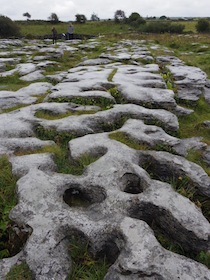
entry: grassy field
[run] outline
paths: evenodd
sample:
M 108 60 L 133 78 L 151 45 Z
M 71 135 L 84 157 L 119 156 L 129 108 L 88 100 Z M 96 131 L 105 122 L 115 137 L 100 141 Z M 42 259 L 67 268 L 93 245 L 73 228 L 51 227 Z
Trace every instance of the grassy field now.
M 88 22 L 84 24 L 82 24 L 74 23 L 75 33 L 80 34 L 96 35 L 97 36 L 102 34 L 125 33 L 129 31 L 129 25 L 125 24 L 116 24 L 112 21 L 106 21 L 102 22 Z M 50 34 L 53 26 L 53 24 L 47 21 L 41 24 L 42 23 L 30 21 L 25 22 L 21 21 L 22 22 L 17 22 L 22 34 L 25 36 L 30 35 L 41 35 Z M 59 34 L 60 33 L 65 33 L 67 32 L 68 24 L 67 22 L 61 22 L 55 25 L 55 26 Z
M 73 23 L 75 28 L 75 33 L 81 34 L 96 35 L 96 36 L 100 35 L 115 34 L 125 33 L 129 33 L 137 31 L 127 24 L 123 23 L 116 24 L 114 21 L 110 21 L 88 22 L 84 23 L 86 24 Z M 53 24 L 48 21 L 17 21 L 17 23 L 20 28 L 21 32 L 24 36 L 31 35 L 43 35 L 51 33 L 51 31 Z M 183 24 L 185 27 L 184 32 L 188 32 L 195 33 L 197 29 L 195 28 L 197 21 L 175 21 L 174 24 Z M 69 22 L 60 22 L 55 25 L 58 33 L 66 33 L 68 26 Z

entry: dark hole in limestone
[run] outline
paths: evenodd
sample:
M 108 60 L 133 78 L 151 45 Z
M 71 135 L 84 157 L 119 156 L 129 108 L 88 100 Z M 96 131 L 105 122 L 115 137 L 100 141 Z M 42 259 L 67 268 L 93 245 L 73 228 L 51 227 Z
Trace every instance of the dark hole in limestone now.
M 104 189 L 100 187 L 94 186 L 88 186 L 87 188 L 83 189 L 79 186 L 75 186 L 70 188 L 65 191 L 63 196 L 64 202 L 70 206 L 71 207 L 87 207 L 95 203 L 99 203 L 103 201 L 106 197 L 106 195 Z
M 127 173 L 123 175 L 122 179 L 123 191 L 127 193 L 136 194 L 143 192 L 143 187 L 141 181 L 141 179 L 135 174 L 129 173 Z
M 89 207 L 87 206 L 91 205 L 91 201 L 89 197 L 79 189 L 77 188 L 71 188 L 66 190 L 63 196 L 64 201 L 70 206 L 73 207 Z
M 207 243 L 203 240 L 201 240 L 196 236 L 194 232 L 188 230 L 180 224 L 178 220 L 168 211 L 162 207 L 156 206 L 149 202 L 144 202 L 138 203 L 134 202 L 129 211 L 129 216 L 133 218 L 142 220 L 146 222 L 153 230 L 156 237 L 160 244 L 168 250 L 185 256 L 194 259 L 197 254 L 201 251 L 207 251 L 208 247 Z
M 21 251 L 25 244 L 28 238 L 31 234 L 32 232 L 32 228 L 28 226 L 20 226 L 15 223 L 11 221 L 7 226 L 7 227 L 6 231 L 2 232 L 0 232 L 0 238 L 1 236 L 0 243 L 0 258 L 10 257 L 14 256 Z
M 120 253 L 120 250 L 116 244 L 116 242 L 114 240 L 110 239 L 108 240 L 107 240 L 103 246 L 101 251 L 100 251 L 99 255 L 104 257 L 105 255 L 105 257 L 108 262 L 108 263 L 113 264 L 116 260 L 118 257 Z

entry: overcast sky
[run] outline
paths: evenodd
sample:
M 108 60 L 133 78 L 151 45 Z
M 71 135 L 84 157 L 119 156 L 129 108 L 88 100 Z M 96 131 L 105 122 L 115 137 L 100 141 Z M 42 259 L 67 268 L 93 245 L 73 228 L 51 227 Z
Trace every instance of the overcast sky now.
M 47 20 L 51 13 L 56 13 L 60 21 L 75 21 L 75 14 L 84 14 L 88 20 L 94 12 L 101 19 L 113 19 L 116 10 L 123 10 L 127 18 L 132 12 L 138 12 L 142 17 L 153 16 L 158 17 L 164 15 L 170 17 L 210 17 L 209 0 L 102 0 L 104 1 L 98 0 L 0 0 L 0 14 L 8 17 L 14 20 L 21 20 L 26 19 L 23 15 L 23 13 L 27 12 L 31 15 L 31 19 L 40 19 Z

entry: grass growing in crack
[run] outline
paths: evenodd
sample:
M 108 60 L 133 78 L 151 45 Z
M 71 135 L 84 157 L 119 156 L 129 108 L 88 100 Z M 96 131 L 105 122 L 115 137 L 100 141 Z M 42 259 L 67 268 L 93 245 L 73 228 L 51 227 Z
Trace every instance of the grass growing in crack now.
M 48 146 L 33 152 L 34 153 L 53 153 L 55 156 L 55 162 L 57 166 L 57 171 L 60 173 L 71 174 L 76 175 L 80 175 L 84 172 L 84 168 L 88 165 L 97 160 L 99 157 L 94 156 L 87 154 L 82 155 L 78 160 L 73 160 L 69 158 L 69 154 L 68 145 L 69 141 L 75 138 L 75 135 L 66 132 L 60 133 L 53 129 L 45 129 L 41 126 L 36 127 L 36 133 L 38 137 L 39 138 L 43 140 L 52 140 L 57 144 L 54 146 Z
M 17 177 L 12 174 L 12 168 L 10 163 L 7 157 L 5 156 L 4 156 L 0 158 L 0 218 L 1 216 L 0 223 L 0 259 L 6 257 L 8 257 L 10 254 L 8 246 L 9 238 L 8 228 L 10 227 L 11 221 L 9 218 L 9 213 L 12 208 L 17 204 L 17 199 L 16 195 L 15 190 L 17 179 Z
M 169 144 L 165 143 L 158 143 L 160 144 L 156 144 L 153 148 L 154 150 L 159 151 L 163 151 L 168 152 L 174 154 L 175 154 L 175 150 L 174 152 L 173 147 L 172 148 Z
M 203 137 L 205 142 L 210 145 L 210 128 L 206 127 L 203 122 L 210 120 L 210 108 L 209 104 L 205 101 L 204 97 L 201 97 L 194 108 L 191 108 L 195 111 L 189 115 L 181 116 L 179 118 L 179 134 L 180 138 L 197 137 Z
M 49 120 L 53 120 L 65 118 L 71 116 L 77 116 L 85 114 L 93 114 L 97 112 L 93 110 L 74 110 L 64 113 L 56 113 L 52 111 L 42 109 L 44 110 L 40 110 L 35 113 L 35 116 L 39 118 Z
M 205 125 L 204 122 L 210 120 L 210 107 L 203 97 L 201 97 L 194 108 L 193 107 L 194 111 L 192 114 L 181 117 L 179 117 L 179 137 L 182 138 L 198 137 L 202 137 L 204 142 L 209 145 L 210 145 L 210 128 Z M 203 161 L 201 152 L 194 150 L 190 150 L 187 155 L 187 159 L 194 162 L 198 164 L 206 171 L 209 176 L 210 174 L 210 169 L 204 161 Z
M 138 150 L 148 150 L 149 148 L 150 147 L 145 144 L 140 144 L 136 141 L 130 138 L 126 133 L 122 132 L 114 132 L 109 134 L 109 138 L 120 142 L 130 147 L 131 148 Z
M 167 89 L 172 90 L 175 92 L 177 91 L 176 87 L 175 86 L 171 72 L 164 67 L 160 67 L 160 68 L 162 71 L 162 76 L 166 84 L 167 88 Z
M 75 238 L 70 241 L 70 249 L 69 247 L 70 254 L 72 258 L 73 264 L 73 268 L 72 273 L 68 276 L 67 280 L 81 280 L 79 279 L 88 280 L 100 280 L 104 279 L 110 265 L 106 260 L 105 258 L 101 259 L 94 259 L 92 255 L 88 252 L 89 246 L 88 242 L 80 242 L 82 241 Z
M 88 98 L 80 97 L 57 97 L 59 98 L 54 98 L 49 100 L 49 102 L 70 102 L 78 104 L 85 106 L 89 105 L 98 106 L 102 108 L 103 109 L 110 109 L 113 105 L 113 100 L 107 99 L 109 98 L 101 97 L 92 97 Z
M 113 70 L 108 77 L 107 79 L 110 83 L 112 81 L 115 74 L 117 73 L 118 69 L 116 68 L 117 69 L 113 69 Z
M 171 146 L 164 144 L 157 144 L 153 147 L 150 146 L 144 143 L 140 143 L 137 141 L 133 139 L 128 135 L 124 132 L 120 132 L 120 131 L 118 132 L 114 132 L 110 134 L 109 133 L 109 138 L 115 140 L 119 141 L 119 142 L 123 143 L 132 148 L 138 150 L 151 150 L 151 149 L 159 151 L 166 151 L 172 153 L 174 153 L 173 148 L 172 150 Z
M 121 104 L 125 104 L 126 102 L 126 101 L 122 94 L 117 88 L 118 87 L 112 87 L 114 88 L 110 88 L 108 91 L 115 99 L 116 103 Z
M 31 271 L 26 263 L 25 262 L 18 265 L 13 266 L 10 270 L 6 276 L 6 280 L 33 280 L 34 278 Z
M 208 175 L 210 176 L 210 168 L 207 163 L 203 160 L 203 155 L 202 151 L 198 150 L 190 149 L 192 150 L 189 150 L 187 155 L 186 158 L 186 159 L 195 163 L 201 166 Z
M 166 176 L 162 176 L 156 172 L 154 172 L 154 168 L 153 166 L 152 168 L 150 163 L 146 166 L 144 166 L 144 168 L 150 175 L 152 179 L 159 180 L 169 183 L 174 189 L 176 191 L 181 195 L 187 198 L 195 204 L 196 206 L 200 208 L 205 218 L 210 222 L 210 198 L 206 196 L 199 192 L 199 190 L 194 186 L 193 182 L 190 178 L 186 176 L 176 175 L 172 175 L 170 176 L 168 172 Z
M 3 113 L 7 113 L 23 108 L 28 106 L 30 105 L 21 104 L 8 108 L 2 110 Z
M 208 252 L 202 251 L 198 253 L 190 252 L 186 252 L 181 245 L 177 242 L 173 240 L 173 241 L 166 235 L 163 233 L 159 231 L 153 230 L 156 231 L 155 235 L 160 244 L 166 249 L 170 251 L 178 254 L 183 255 L 194 260 L 199 262 L 205 265 L 209 268 L 210 268 L 210 253 Z
M 23 87 L 27 86 L 31 83 L 26 81 L 20 80 L 19 74 L 17 73 L 14 74 L 10 76 L 0 78 L 0 87 L 4 87 L 4 90 L 12 91 L 16 91 Z
M 43 103 L 45 98 L 49 95 L 50 91 L 51 90 L 47 90 L 45 94 L 41 95 L 33 95 L 33 97 L 37 98 L 36 102 L 34 103 L 37 104 Z
M 82 61 L 83 57 L 82 53 L 74 52 L 72 55 L 72 53 L 68 51 L 64 51 L 63 55 L 60 57 L 53 60 L 58 63 L 46 67 L 45 71 L 45 75 L 50 75 L 65 71 L 67 71 L 71 68 L 75 67 L 79 63 Z

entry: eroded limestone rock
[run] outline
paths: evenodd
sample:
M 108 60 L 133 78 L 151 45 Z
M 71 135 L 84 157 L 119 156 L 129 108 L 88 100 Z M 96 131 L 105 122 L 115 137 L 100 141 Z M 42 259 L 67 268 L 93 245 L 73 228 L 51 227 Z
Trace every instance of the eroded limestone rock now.
M 0 91 L 0 106 L 2 110 L 19 105 L 29 105 L 7 113 L 0 114 L 0 154 L 7 154 L 12 165 L 13 174 L 18 176 L 17 189 L 18 203 L 10 213 L 10 217 L 18 226 L 31 228 L 30 235 L 18 254 L 14 256 L 0 261 L 0 278 L 4 279 L 12 266 L 25 261 L 34 274 L 36 280 L 64 280 L 72 270 L 71 252 L 69 252 L 69 237 L 75 234 L 87 240 L 91 251 L 95 256 L 107 256 L 111 265 L 104 279 L 108 280 L 141 279 L 162 279 L 205 280 L 210 279 L 210 270 L 205 266 L 189 258 L 172 252 L 162 247 L 158 240 L 158 230 L 180 244 L 184 250 L 195 253 L 210 251 L 210 225 L 199 207 L 176 191 L 173 186 L 173 181 L 187 179 L 187 184 L 193 185 L 194 190 L 207 198 L 210 196 L 210 178 L 201 167 L 184 158 L 190 149 L 196 149 L 203 152 L 206 162 L 209 163 L 209 147 L 199 138 L 180 139 L 174 135 L 179 130 L 178 115 L 190 114 L 192 110 L 187 110 L 177 105 L 172 90 L 168 90 L 160 72 L 159 64 L 167 65 L 176 81 L 180 97 L 196 101 L 202 90 L 208 87 L 205 74 L 197 68 L 189 67 L 176 57 L 167 55 L 156 59 L 156 63 L 142 65 L 141 60 L 152 62 L 154 61 L 144 41 L 132 41 L 124 40 L 108 48 L 98 59 L 88 60 L 71 69 L 47 76 L 49 80 L 58 83 L 54 86 L 50 83 L 34 82 L 38 79 L 45 77 L 45 67 L 54 63 L 54 59 L 61 57 L 65 51 L 76 52 L 94 49 L 101 44 L 95 39 L 73 48 L 78 42 L 59 42 L 56 47 L 50 46 L 48 40 L 43 44 L 36 40 L 21 49 L 29 54 L 28 62 L 21 64 L 12 58 L 1 58 L 0 63 L 12 63 L 16 65 L 12 71 L 1 72 L 1 76 L 12 75 L 18 70 L 24 80 L 31 81 L 30 85 L 15 92 L 9 91 Z M 55 148 L 59 143 L 58 139 L 62 134 L 70 136 L 66 157 L 70 163 L 80 161 L 83 156 L 93 158 L 92 163 L 85 167 L 81 175 L 60 174 L 56 165 L 54 153 L 36 153 L 46 147 Z M 148 150 L 136 150 L 110 137 L 113 132 L 121 132 L 137 143 L 147 145 Z M 19 40 L 0 40 L 3 49 L 13 46 L 15 52 L 19 51 L 23 43 Z M 45 131 L 57 135 L 54 139 L 40 140 L 37 136 Z M 54 119 L 49 120 L 38 116 L 39 111 L 53 115 Z M 99 98 L 110 102 L 109 106 L 95 105 Z M 38 96 L 46 96 L 44 102 L 36 104 Z M 82 104 L 87 98 L 94 100 L 93 105 Z M 158 145 L 167 148 L 169 152 L 157 151 Z M 39 51 L 41 55 L 33 59 L 30 54 Z M 81 104 L 67 102 L 78 98 Z M 80 204 L 73 203 L 74 199 L 80 199 Z M 116 96 L 110 93 L 114 87 Z M 204 125 L 209 126 L 208 120 Z

